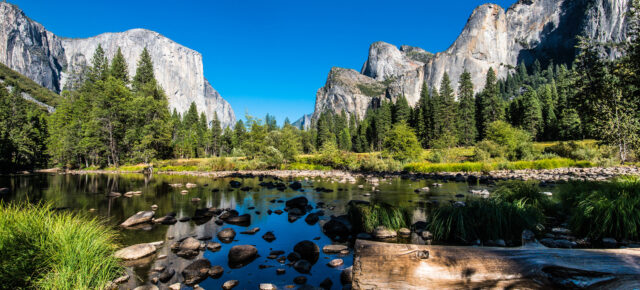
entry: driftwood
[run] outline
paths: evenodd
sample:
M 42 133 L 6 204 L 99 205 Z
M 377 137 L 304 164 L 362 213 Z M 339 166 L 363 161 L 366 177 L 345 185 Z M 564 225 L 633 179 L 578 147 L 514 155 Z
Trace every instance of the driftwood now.
M 352 289 L 442 289 L 495 288 L 528 289 L 577 288 L 630 289 L 640 289 L 640 249 L 616 249 L 608 250 L 586 249 L 557 249 L 547 248 L 536 243 L 517 248 L 472 247 L 395 244 L 357 240 L 355 246 Z

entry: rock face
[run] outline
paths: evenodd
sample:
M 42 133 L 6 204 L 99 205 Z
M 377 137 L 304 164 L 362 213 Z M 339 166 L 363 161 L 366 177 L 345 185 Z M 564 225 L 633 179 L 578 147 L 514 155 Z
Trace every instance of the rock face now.
M 401 95 L 405 96 L 410 105 L 415 106 L 420 97 L 421 86 L 425 81 L 430 89 L 437 89 L 445 73 L 449 74 L 452 84 L 456 89 L 460 75 L 466 70 L 472 74 L 472 80 L 476 91 L 482 90 L 488 69 L 493 68 L 499 77 L 505 78 L 521 61 L 528 65 L 539 59 L 544 62 L 552 59 L 556 63 L 570 63 L 576 55 L 576 36 L 585 35 L 602 43 L 623 41 L 627 36 L 626 14 L 630 7 L 628 0 L 521 0 L 506 10 L 495 4 L 485 4 L 475 9 L 457 40 L 445 51 L 434 55 L 416 47 L 404 46 L 399 47 L 383 42 L 373 43 L 369 50 L 369 56 L 360 73 L 349 69 L 332 68 L 325 85 L 316 93 L 316 104 L 313 119 L 317 120 L 321 112 L 330 111 L 339 113 L 343 110 L 356 114 L 358 118 L 363 118 L 367 108 L 378 106 L 382 99 L 394 101 Z M 620 51 L 602 48 L 602 55 L 611 58 L 620 56 Z
M 307 130 L 310 128 L 311 124 L 311 122 L 312 114 L 305 114 L 299 119 L 292 123 L 293 126 L 299 129 L 303 130 Z
M 203 73 L 202 55 L 171 40 L 155 32 L 143 29 L 134 29 L 118 33 L 105 33 L 94 37 L 83 39 L 61 38 L 48 31 L 40 24 L 28 18 L 17 6 L 2 1 L 0 8 L 0 61 L 43 86 L 58 93 L 68 86 L 72 86 L 77 76 L 90 62 L 94 52 L 98 45 L 102 46 L 110 60 L 120 46 L 127 62 L 130 76 L 135 75 L 136 65 L 141 52 L 146 46 L 154 63 L 155 76 L 166 92 L 171 110 L 175 109 L 179 112 L 186 112 L 193 101 L 200 112 L 204 111 L 210 121 L 216 113 L 224 127 L 235 123 L 235 115 L 230 106 L 210 84 Z

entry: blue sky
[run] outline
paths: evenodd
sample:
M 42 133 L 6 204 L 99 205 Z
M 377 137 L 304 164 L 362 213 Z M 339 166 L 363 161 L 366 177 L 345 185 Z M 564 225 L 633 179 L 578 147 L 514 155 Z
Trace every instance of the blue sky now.
M 183 45 L 200 52 L 203 56 L 205 76 L 232 106 L 237 116 L 242 117 L 245 113 L 262 118 L 267 113 L 275 115 L 280 125 L 287 116 L 293 121 L 302 115 L 313 111 L 316 91 L 323 86 L 330 68 L 336 66 L 359 70 L 366 59 L 369 45 L 376 41 L 385 41 L 399 46 L 403 44 L 421 47 L 431 52 L 443 51 L 453 42 L 462 29 L 474 8 L 489 0 L 357 1 L 311 0 L 225 1 L 166 1 L 162 0 L 150 1 L 88 1 L 84 0 L 56 1 L 8 0 L 23 9 L 28 16 L 41 23 L 49 30 L 60 36 L 77 38 L 93 36 L 105 32 L 116 32 L 136 28 L 144 28 L 156 31 Z M 508 9 L 516 0 L 493 0 L 489 1 Z

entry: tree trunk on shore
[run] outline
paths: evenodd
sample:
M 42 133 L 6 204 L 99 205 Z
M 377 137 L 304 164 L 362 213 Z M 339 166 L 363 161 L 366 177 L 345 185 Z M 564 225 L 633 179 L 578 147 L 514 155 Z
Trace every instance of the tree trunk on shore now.
M 470 247 L 454 246 L 434 246 L 385 243 L 361 240 L 356 240 L 353 270 L 353 289 L 444 289 L 499 288 L 534 289 L 568 288 L 640 289 L 640 249 L 613 249 L 609 250 L 587 249 L 552 249 L 536 244 L 515 248 Z

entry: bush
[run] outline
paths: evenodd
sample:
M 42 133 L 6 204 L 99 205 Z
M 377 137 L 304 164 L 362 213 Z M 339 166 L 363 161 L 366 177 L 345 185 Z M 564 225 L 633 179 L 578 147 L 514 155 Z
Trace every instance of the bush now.
M 122 273 L 119 261 L 112 255 L 118 246 L 115 242 L 116 232 L 97 220 L 66 212 L 56 212 L 50 206 L 18 205 L 0 204 L 0 284 L 7 289 L 35 288 L 40 289 L 102 289 L 109 282 Z
M 485 140 L 491 141 L 498 145 L 499 147 L 500 156 L 504 156 L 510 160 L 521 160 L 531 158 L 533 155 L 533 145 L 531 141 L 531 136 L 526 131 L 515 128 L 503 121 L 497 121 L 489 124 L 486 130 L 486 136 Z
M 455 243 L 470 244 L 479 239 L 483 241 L 501 239 L 515 242 L 519 241 L 523 230 L 535 230 L 542 219 L 542 215 L 539 210 L 522 202 L 516 202 L 512 203 L 496 199 L 473 199 L 467 200 L 465 206 L 449 204 L 436 208 L 429 218 L 428 223 L 428 229 L 434 234 L 434 240 Z
M 393 126 L 393 127 L 384 140 L 384 149 L 385 153 L 395 159 L 400 161 L 415 160 L 419 159 L 422 152 L 422 149 L 413 130 L 409 126 L 404 123 L 399 123 Z
M 492 158 L 503 158 L 504 151 L 501 146 L 494 142 L 489 140 L 484 140 L 477 143 L 474 150 L 474 161 L 488 161 Z
M 352 201 L 349 204 L 347 209 L 349 218 L 354 228 L 355 232 L 366 232 L 371 233 L 376 227 L 381 226 L 395 230 L 402 228 L 408 228 L 411 222 L 411 215 L 410 211 L 404 208 L 396 207 L 390 205 L 386 203 L 360 203 Z

